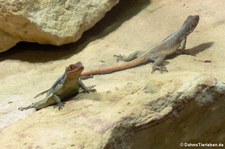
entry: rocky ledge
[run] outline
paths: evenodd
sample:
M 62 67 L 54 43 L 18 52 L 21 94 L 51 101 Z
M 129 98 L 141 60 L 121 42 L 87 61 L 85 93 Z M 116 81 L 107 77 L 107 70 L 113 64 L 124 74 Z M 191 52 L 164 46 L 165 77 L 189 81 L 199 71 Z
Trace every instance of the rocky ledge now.
M 42 44 L 61 45 L 77 41 L 81 37 L 82 33 L 90 28 L 96 24 L 113 6 L 117 4 L 119 0 L 91 0 L 87 1 L 73 0 L 11 0 L 0 0 L 0 35 L 1 39 L 0 44 L 0 52 L 5 51 L 12 47 L 17 43 L 21 41 L 34 42 Z
M 6 128 L 2 129 L 0 137 L 0 143 L 2 148 L 15 148 L 19 146 L 23 148 L 89 148 L 93 149 L 106 148 L 137 148 L 148 149 L 153 146 L 160 148 L 177 148 L 182 143 L 194 141 L 195 142 L 223 142 L 225 139 L 224 131 L 220 129 L 225 122 L 224 115 L 225 99 L 225 84 L 212 77 L 209 75 L 190 72 L 184 72 L 180 73 L 170 73 L 161 75 L 160 80 L 157 76 L 149 77 L 148 82 L 132 81 L 112 92 L 99 92 L 81 95 L 67 102 L 64 109 L 60 111 L 55 110 L 49 107 L 36 112 L 29 110 L 26 112 L 32 115 L 13 124 Z M 18 116 L 25 112 L 17 111 Z

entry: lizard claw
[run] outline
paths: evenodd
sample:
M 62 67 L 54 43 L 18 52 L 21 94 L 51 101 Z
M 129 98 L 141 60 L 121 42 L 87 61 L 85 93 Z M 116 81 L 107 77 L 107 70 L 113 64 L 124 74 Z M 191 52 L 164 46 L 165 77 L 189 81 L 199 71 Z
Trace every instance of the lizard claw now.
M 157 70 L 159 70 L 161 74 L 165 72 L 168 72 L 167 68 L 164 66 L 155 66 L 151 68 L 153 69 L 152 70 L 151 74 L 152 74 Z
M 152 70 L 151 74 L 155 74 L 154 73 L 156 70 L 157 69 L 152 69 Z
M 64 104 L 64 103 L 60 102 L 62 103 L 59 103 L 55 106 L 58 107 L 59 112 L 62 108 L 63 110 Z
M 31 106 L 24 107 L 20 107 L 17 109 L 21 111 L 26 110 L 32 108 L 33 108 L 32 104 Z
M 93 85 L 88 87 L 87 88 L 84 92 L 86 93 L 95 92 L 96 92 L 96 89 L 93 88 L 97 85 Z
M 159 70 L 161 74 L 164 72 L 168 72 L 167 68 L 165 66 L 161 66 Z
M 118 62 L 123 59 L 123 56 L 121 55 L 113 55 L 113 57 L 116 57 L 117 61 Z
M 18 110 L 23 111 L 23 110 L 27 110 L 27 108 L 25 107 L 19 107 Z

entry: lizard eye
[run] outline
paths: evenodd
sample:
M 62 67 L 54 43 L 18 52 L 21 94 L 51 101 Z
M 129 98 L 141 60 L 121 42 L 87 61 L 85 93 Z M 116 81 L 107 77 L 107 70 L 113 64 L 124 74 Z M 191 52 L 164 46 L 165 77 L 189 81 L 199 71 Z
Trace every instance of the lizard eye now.
M 70 70 L 73 70 L 75 67 L 72 65 L 69 66 Z

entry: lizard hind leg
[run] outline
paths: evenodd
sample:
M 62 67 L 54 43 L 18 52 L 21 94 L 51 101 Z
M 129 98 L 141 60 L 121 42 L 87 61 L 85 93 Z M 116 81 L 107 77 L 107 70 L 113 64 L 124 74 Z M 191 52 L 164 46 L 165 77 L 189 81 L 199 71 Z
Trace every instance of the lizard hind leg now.
M 58 108 L 58 110 L 60 110 L 64 107 L 64 103 L 62 103 L 60 97 L 55 94 L 53 94 L 53 97 L 57 104 Z
M 144 52 L 145 51 L 136 51 L 132 53 L 128 56 L 119 55 L 115 55 L 113 56 L 117 58 L 117 62 L 121 60 L 122 61 L 128 62 L 133 60 L 141 56 Z
M 157 58 L 154 62 L 152 68 L 152 73 L 151 71 L 152 75 L 157 69 L 158 71 L 159 69 L 160 73 L 167 72 L 168 72 L 168 71 L 165 66 L 162 65 L 162 63 L 166 56 L 161 56 Z
M 20 107 L 17 109 L 21 111 L 25 110 L 30 109 L 35 107 L 34 103 L 32 103 L 32 104 L 26 107 Z

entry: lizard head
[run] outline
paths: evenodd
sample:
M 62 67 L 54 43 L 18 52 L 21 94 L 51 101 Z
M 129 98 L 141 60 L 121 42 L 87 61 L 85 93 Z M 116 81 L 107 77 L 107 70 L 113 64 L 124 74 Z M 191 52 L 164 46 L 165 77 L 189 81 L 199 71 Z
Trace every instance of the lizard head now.
M 70 66 L 66 67 L 65 72 L 66 75 L 71 79 L 79 78 L 81 74 L 84 69 L 84 67 L 81 62 L 77 62 L 77 63 L 69 65 Z
M 193 32 L 196 27 L 198 24 L 200 17 L 197 15 L 190 15 L 190 17 L 189 15 L 183 25 L 183 27 L 185 30 L 187 35 L 188 35 Z

